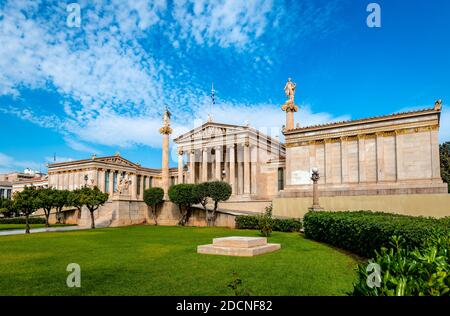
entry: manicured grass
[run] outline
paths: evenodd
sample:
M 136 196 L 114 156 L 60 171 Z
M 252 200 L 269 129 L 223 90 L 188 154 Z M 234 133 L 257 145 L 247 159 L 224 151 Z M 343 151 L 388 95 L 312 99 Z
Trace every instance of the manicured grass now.
M 252 295 L 342 295 L 351 290 L 355 275 L 354 268 L 357 262 L 354 258 L 327 246 L 304 238 L 297 233 L 286 233 L 274 232 L 269 242 L 281 243 L 282 249 L 276 252 L 251 258 L 204 255 L 196 253 L 196 245 L 211 243 L 212 238 L 228 236 L 260 236 L 258 231 L 217 228 L 135 226 L 125 227 L 65 232 L 43 233 L 0 237 L 0 295 L 235 295 L 226 285 L 232 280 L 232 273 L 236 271 L 246 287 L 250 289 Z M 81 288 L 67 288 L 66 283 L 66 266 L 70 263 L 78 263 L 81 267 Z
M 21 229 L 25 230 L 25 224 L 0 224 L 0 231 L 5 230 L 10 230 Z M 36 228 L 41 228 L 45 227 L 45 224 L 30 224 L 30 227 L 31 229 Z M 71 226 L 73 225 L 55 224 L 54 225 L 50 225 L 50 227 Z

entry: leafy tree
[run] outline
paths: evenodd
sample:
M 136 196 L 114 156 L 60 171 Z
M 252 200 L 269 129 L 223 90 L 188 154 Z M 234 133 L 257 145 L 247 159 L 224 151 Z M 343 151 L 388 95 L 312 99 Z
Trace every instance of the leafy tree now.
M 155 223 L 155 225 L 158 225 L 156 215 L 157 210 L 157 206 L 163 202 L 164 195 L 164 191 L 162 188 L 158 187 L 155 187 L 147 189 L 144 192 L 144 202 L 150 207 L 150 211 L 153 219 Z
M 61 221 L 62 209 L 66 206 L 68 206 L 68 196 L 70 192 L 71 191 L 65 190 L 55 190 L 54 199 L 54 206 L 56 210 L 56 214 L 57 222 L 60 223 Z
M 17 216 L 17 210 L 15 207 L 14 202 L 10 199 L 0 198 L 0 213 L 1 213 L 6 217 L 10 217 Z
M 81 216 L 82 208 L 85 205 L 81 194 L 81 189 L 76 189 L 74 190 L 69 192 L 68 196 L 67 197 L 67 205 L 69 205 L 75 207 L 78 211 Z
M 208 226 L 213 226 L 216 219 L 216 213 L 218 206 L 219 202 L 225 201 L 229 199 L 232 193 L 231 185 L 226 182 L 222 181 L 213 181 L 208 183 L 209 197 L 214 201 L 214 206 L 212 211 L 207 211 L 207 216 Z
M 14 198 L 13 196 L 15 207 L 19 210 L 25 215 L 26 221 L 26 226 L 25 233 L 28 234 L 30 233 L 29 216 L 36 211 L 39 207 L 39 203 L 38 192 L 33 185 L 29 187 L 25 187 L 23 191 L 14 193 Z
M 95 225 L 94 212 L 102 205 L 108 200 L 109 194 L 101 192 L 97 187 L 92 188 L 88 187 L 84 187 L 79 189 L 77 194 L 80 196 L 76 197 L 77 203 L 81 203 L 87 207 L 90 212 L 91 218 L 91 228 L 95 230 Z
M 178 184 L 170 187 L 168 193 L 170 201 L 178 205 L 181 215 L 179 221 L 179 225 L 184 226 L 188 221 L 191 215 L 192 211 L 192 205 L 200 203 L 200 201 L 193 190 L 196 184 Z
M 198 184 L 193 187 L 193 193 L 203 207 L 206 213 L 207 214 L 208 214 L 207 205 L 210 192 L 209 187 L 210 182 L 205 182 Z
M 39 207 L 43 209 L 45 215 L 46 221 L 45 227 L 49 227 L 49 218 L 51 211 L 51 209 L 55 207 L 55 196 L 57 193 L 57 191 L 53 189 L 49 188 L 43 188 L 45 189 L 41 189 L 37 190 L 38 194 L 38 201 Z
M 444 182 L 448 184 L 450 184 L 450 142 L 446 142 L 444 143 L 439 145 L 440 155 L 440 160 L 441 176 Z M 450 194 L 450 186 L 448 187 L 448 191 Z

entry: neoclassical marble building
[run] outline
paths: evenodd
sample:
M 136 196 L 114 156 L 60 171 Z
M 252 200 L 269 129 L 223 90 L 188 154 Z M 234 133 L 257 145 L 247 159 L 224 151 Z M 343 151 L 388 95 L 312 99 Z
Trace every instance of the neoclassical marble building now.
M 294 115 L 298 110 L 294 97 L 296 86 L 290 79 L 284 88 L 288 100 L 280 107 L 286 114 L 286 121 L 282 128 L 285 139 L 284 144 L 248 125 L 237 125 L 215 122 L 210 119 L 202 125 L 172 139 L 177 147 L 178 159 L 176 168 L 168 168 L 169 138 L 172 132 L 170 125 L 170 112 L 166 109 L 163 127 L 159 130 L 163 137 L 163 168 L 147 168 L 121 157 L 118 153 L 113 156 L 101 157 L 93 156 L 89 159 L 52 164 L 48 165 L 48 185 L 55 188 L 72 190 L 84 185 L 96 186 L 101 190 L 110 194 L 110 201 L 121 201 L 115 210 L 120 213 L 122 208 L 141 212 L 144 206 L 135 203 L 133 207 L 125 203 L 142 202 L 144 189 L 154 186 L 163 187 L 166 193 L 170 185 L 180 183 L 197 183 L 214 180 L 222 180 L 231 184 L 233 193 L 229 202 L 223 203 L 222 207 L 236 210 L 261 211 L 273 201 L 275 215 L 294 217 L 301 217 L 311 204 L 312 187 L 311 170 L 316 167 L 320 172 L 319 190 L 326 207 L 336 209 L 368 209 L 435 215 L 428 212 L 430 204 L 438 216 L 450 214 L 447 184 L 442 181 L 440 174 L 438 135 L 442 102 L 437 100 L 433 108 L 368 118 L 303 127 L 294 126 Z

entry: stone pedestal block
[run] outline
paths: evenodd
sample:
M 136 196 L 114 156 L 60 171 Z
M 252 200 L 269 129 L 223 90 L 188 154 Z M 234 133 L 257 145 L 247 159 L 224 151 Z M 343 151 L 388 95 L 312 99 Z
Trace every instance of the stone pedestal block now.
M 197 252 L 203 254 L 223 255 L 234 256 L 246 256 L 246 257 L 259 255 L 275 251 L 281 248 L 280 244 L 267 243 L 267 239 L 263 237 L 235 237 L 231 237 L 217 238 L 213 239 L 213 244 L 201 245 L 197 247 Z

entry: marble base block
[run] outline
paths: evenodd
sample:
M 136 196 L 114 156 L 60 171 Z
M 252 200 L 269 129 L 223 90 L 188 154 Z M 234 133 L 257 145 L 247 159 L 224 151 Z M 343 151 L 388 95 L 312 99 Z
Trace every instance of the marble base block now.
M 197 247 L 197 253 L 206 254 L 220 255 L 237 256 L 254 256 L 275 251 L 281 248 L 280 244 L 267 243 L 267 239 L 264 237 L 226 237 L 224 238 L 217 238 L 213 239 L 213 244 L 201 245 Z

